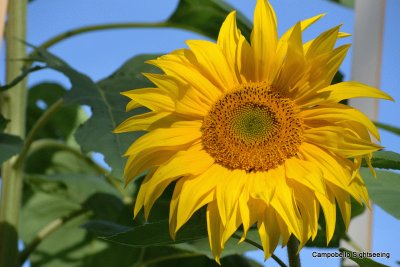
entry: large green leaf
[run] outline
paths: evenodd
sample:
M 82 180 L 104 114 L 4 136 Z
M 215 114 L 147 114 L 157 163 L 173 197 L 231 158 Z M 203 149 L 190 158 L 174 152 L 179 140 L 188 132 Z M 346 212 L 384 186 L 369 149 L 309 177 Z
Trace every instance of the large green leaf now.
M 377 177 L 375 178 L 367 168 L 362 168 L 360 172 L 363 178 L 368 189 L 369 195 L 372 201 L 383 209 L 390 214 L 400 220 L 400 211 L 399 207 L 400 199 L 400 174 L 392 172 L 386 171 L 377 171 Z
M 233 7 L 220 0 L 180 0 L 176 9 L 168 20 L 169 23 L 174 24 L 192 31 L 199 32 L 204 35 L 208 36 L 213 39 L 216 39 L 218 35 L 220 27 L 228 14 L 233 10 Z M 237 24 L 243 35 L 247 38 L 249 38 L 251 33 L 252 23 L 242 14 L 238 11 L 237 16 Z
M 153 67 L 148 66 L 144 67 L 143 61 L 153 56 L 143 56 L 131 60 L 118 71 L 98 84 L 94 83 L 89 77 L 75 70 L 59 58 L 44 50 L 38 49 L 33 55 L 31 60 L 45 63 L 47 67 L 63 73 L 70 80 L 72 87 L 65 96 L 66 105 L 71 104 L 89 105 L 92 109 L 93 115 L 76 133 L 76 138 L 81 147 L 84 152 L 96 151 L 101 153 L 105 156 L 105 160 L 112 168 L 112 174 L 117 177 L 122 177 L 125 160 L 121 156 L 125 151 L 128 146 L 137 136 L 133 135 L 129 139 L 112 133 L 113 129 L 121 122 L 133 113 L 125 113 L 123 109 L 128 100 L 121 96 L 119 92 L 134 88 L 149 86 L 150 82 L 143 78 L 139 73 L 143 71 L 149 70 Z
M 369 258 L 367 258 L 363 255 L 360 253 L 366 253 L 364 252 L 355 252 L 348 250 L 344 248 L 340 248 L 339 251 L 345 253 L 347 253 L 348 257 L 346 255 L 346 258 L 349 258 L 355 262 L 361 267 L 389 267 L 389 266 L 379 263 Z
M 101 221 L 91 221 L 84 225 L 84 227 L 106 240 L 125 245 L 135 247 L 158 246 L 162 246 L 181 243 L 207 237 L 207 231 L 204 216 L 200 216 L 199 215 L 191 218 L 178 233 L 174 241 L 169 234 L 169 224 L 167 219 L 159 221 L 151 222 L 130 228 L 129 229 L 125 227 Z

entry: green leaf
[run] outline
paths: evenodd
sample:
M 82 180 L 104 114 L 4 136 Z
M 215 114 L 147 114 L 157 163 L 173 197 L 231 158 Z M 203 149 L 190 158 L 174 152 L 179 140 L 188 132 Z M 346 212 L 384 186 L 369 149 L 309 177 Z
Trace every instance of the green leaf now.
M 175 24 L 193 31 L 198 32 L 213 39 L 216 39 L 218 35 L 220 27 L 228 14 L 233 10 L 233 7 L 226 3 L 220 0 L 180 0 L 178 6 L 167 22 L 173 24 Z M 243 35 L 249 40 L 252 24 L 244 15 L 237 11 L 237 24 Z
M 118 191 L 107 182 L 103 176 L 99 175 L 82 174 L 60 173 L 61 174 L 45 175 L 31 175 L 26 177 L 26 182 L 31 185 L 33 189 L 45 192 L 51 194 L 55 194 L 59 197 L 64 197 L 75 203 L 84 203 L 90 197 L 96 193 L 105 193 L 119 197 Z M 50 186 L 51 190 L 47 190 Z
M 187 242 L 174 245 L 174 247 L 180 248 L 180 249 L 202 254 L 212 259 L 214 258 L 211 252 L 209 243 L 208 238 L 204 238 L 196 240 Z M 237 239 L 231 237 L 226 243 L 222 252 L 222 257 L 238 254 L 242 254 L 249 251 L 258 250 L 254 246 L 247 243 L 243 242 L 239 244 Z M 257 230 L 253 229 L 247 233 L 247 239 L 257 242 L 259 242 L 259 235 Z M 243 233 L 239 231 L 237 233 L 240 237 Z
M 4 131 L 5 128 L 8 122 L 7 118 L 6 120 L 0 113 L 0 132 Z
M 16 136 L 3 133 L 4 130 L 8 122 L 7 118 L 6 120 L 0 113 L 0 164 L 20 152 L 23 146 L 23 140 L 19 137 Z
M 344 253 L 348 253 L 346 257 L 347 258 L 349 258 L 359 265 L 361 267 L 389 267 L 389 266 L 382 264 L 368 258 L 358 256 L 360 252 L 355 252 L 348 250 L 344 248 L 340 248 L 339 251 Z
M 95 221 L 89 222 L 83 226 L 105 240 L 125 245 L 135 247 L 158 246 L 162 246 L 180 243 L 207 237 L 207 231 L 204 218 L 198 218 L 204 216 L 194 216 L 178 232 L 175 240 L 173 240 L 169 234 L 169 225 L 168 220 L 164 220 L 148 223 L 131 228 L 127 230 L 118 225 L 114 225 L 100 221 Z
M 20 152 L 23 146 L 23 142 L 21 138 L 16 136 L 2 133 L 0 133 L 0 164 Z
M 373 153 L 372 163 L 373 167 L 377 168 L 388 169 L 393 169 L 400 170 L 400 154 L 390 151 L 378 151 Z M 363 167 L 367 167 L 366 163 L 363 163 Z
M 377 177 L 375 178 L 367 168 L 361 168 L 360 172 L 364 180 L 368 190 L 371 200 L 387 212 L 398 219 L 400 219 L 400 210 L 397 203 L 400 203 L 400 174 L 392 172 L 386 171 L 377 171 Z
M 46 139 L 34 142 L 31 148 L 31 152 L 27 158 L 25 166 L 25 172 L 31 174 L 41 174 L 64 173 L 69 174 L 73 173 L 88 174 L 100 174 L 99 170 L 95 167 L 94 163 L 83 155 L 77 150 L 63 143 Z
M 350 8 L 354 8 L 355 2 L 354 0 L 329 0 L 345 6 Z
M 396 135 L 400 135 L 400 128 L 387 124 L 379 122 L 374 122 L 377 127 L 390 132 L 396 134 Z
M 55 113 L 51 117 L 39 132 L 36 139 L 45 138 L 53 138 L 53 139 L 66 141 L 71 139 L 73 131 L 88 118 L 82 116 L 83 110 L 77 105 L 68 105 L 61 108 Z M 27 115 L 27 129 L 30 130 L 39 118 L 45 111 L 49 107 L 64 96 L 67 90 L 59 84 L 46 82 L 34 86 L 28 90 Z
M 83 223 L 92 215 L 86 214 L 71 220 L 45 239 L 42 242 L 31 255 L 30 262 L 32 267 L 85 267 L 114 266 L 127 267 L 132 266 L 138 259 L 140 254 L 139 250 L 102 241 L 87 233 L 87 231 L 79 227 Z M 31 241 L 38 231 L 51 222 L 69 213 L 81 208 L 81 206 L 76 203 L 71 202 L 67 199 L 43 193 L 36 193 L 26 204 L 23 209 L 22 218 L 22 222 L 30 222 L 24 224 L 21 230 L 23 240 L 27 243 Z M 107 216 L 110 219 L 118 215 L 121 210 L 108 208 L 109 203 L 105 202 L 96 202 L 102 208 L 111 211 Z M 122 213 L 130 212 L 129 208 Z
M 117 135 L 112 133 L 118 124 L 128 117 L 135 113 L 128 113 L 124 112 L 127 101 L 126 97 L 121 96 L 120 92 L 130 89 L 147 86 L 151 84 L 139 72 L 153 67 L 144 67 L 143 60 L 151 58 L 154 56 L 143 56 L 131 60 L 109 78 L 97 84 L 92 81 L 89 77 L 73 69 L 67 64 L 59 58 L 44 50 L 38 48 L 32 57 L 32 61 L 37 61 L 45 63 L 47 67 L 63 73 L 70 80 L 72 87 L 65 96 L 65 100 L 66 104 L 73 104 L 88 105 L 92 108 L 93 114 L 91 118 L 77 131 L 76 138 L 81 147 L 84 152 L 96 151 L 101 153 L 105 156 L 105 160 L 112 168 L 112 174 L 116 177 L 122 177 L 125 160 L 121 155 L 123 154 L 129 145 L 138 135 L 131 135 L 127 138 L 128 135 Z
M 63 225 L 51 235 L 44 239 L 30 257 L 31 266 L 50 267 L 83 267 L 116 266 L 126 267 L 131 266 L 136 262 L 140 255 L 140 250 L 103 241 L 96 238 L 79 226 L 89 219 L 108 220 L 126 224 L 130 222 L 131 212 L 131 207 L 123 204 L 120 198 L 118 198 L 114 188 L 107 184 L 101 176 L 82 174 L 70 174 L 39 175 L 26 177 L 25 196 L 21 220 L 23 224 L 21 231 L 22 238 L 27 244 L 31 241 L 40 229 L 57 219 L 65 216 L 77 210 L 83 209 L 89 212 L 80 216 Z

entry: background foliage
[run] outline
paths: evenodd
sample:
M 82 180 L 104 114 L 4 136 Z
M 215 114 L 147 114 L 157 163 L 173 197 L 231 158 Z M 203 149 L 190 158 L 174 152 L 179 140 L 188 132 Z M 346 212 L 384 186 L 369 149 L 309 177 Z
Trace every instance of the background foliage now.
M 148 222 L 144 222 L 141 214 L 133 222 L 132 217 L 132 207 L 141 179 L 127 187 L 123 188 L 122 175 L 125 161 L 121 156 L 127 148 L 141 134 L 113 134 L 112 130 L 121 122 L 135 113 L 125 111 L 127 99 L 119 93 L 133 88 L 152 87 L 151 83 L 140 74 L 144 72 L 160 72 L 153 67 L 142 62 L 158 55 L 146 55 L 136 56 L 128 60 L 118 69 L 104 79 L 96 81 L 74 69 L 61 59 L 45 50 L 66 36 L 33 49 L 17 82 L 31 72 L 46 69 L 57 71 L 69 80 L 71 87 L 66 89 L 60 84 L 44 82 L 29 88 L 26 115 L 27 138 L 25 142 L 18 137 L 3 133 L 8 120 L 0 115 L 0 163 L 19 153 L 24 156 L 24 185 L 20 232 L 25 248 L 20 254 L 23 259 L 29 258 L 31 266 L 57 267 L 84 266 L 147 266 L 151 267 L 164 266 L 217 266 L 210 254 L 203 210 L 191 219 L 178 234 L 175 241 L 168 235 L 168 210 L 171 190 L 167 190 L 154 207 Z M 221 23 L 233 8 L 220 0 L 181 0 L 175 11 L 162 25 L 190 30 L 215 39 Z M 400 220 L 400 214 L 396 203 L 400 202 L 399 175 L 391 171 L 400 169 L 400 154 L 382 150 L 374 155 L 373 162 L 376 168 L 389 170 L 378 170 L 378 179 L 373 178 L 366 169 L 362 170 L 372 201 Z M 231 239 L 223 252 L 222 265 L 227 267 L 246 266 L 252 267 L 261 265 L 242 254 L 255 248 L 247 243 L 237 245 L 237 240 Z M 328 246 L 338 248 L 341 239 L 348 240 L 341 217 L 338 213 L 336 230 L 332 241 Z M 325 223 L 321 215 L 319 233 L 314 241 L 310 241 L 306 246 L 326 248 Z M 238 13 L 238 25 L 244 35 L 248 38 L 250 34 L 251 24 L 243 15 Z M 106 169 L 93 160 L 93 152 L 100 152 L 111 169 Z M 353 202 L 353 217 L 360 214 L 364 208 Z M 371 261 L 357 263 L 361 266 L 383 266 Z M 249 239 L 259 243 L 254 229 L 249 234 Z M 88 116 L 82 108 L 83 104 L 90 108 L 92 115 Z M 387 125 L 385 129 L 398 133 L 399 129 Z M 12 90 L 11 86 L 3 86 L 0 90 Z M 338 74 L 334 82 L 339 82 L 343 77 Z M 44 237 L 38 239 L 38 234 L 44 233 Z M 352 1 L 335 1 L 348 3 Z M 74 34 L 84 32 L 78 30 Z

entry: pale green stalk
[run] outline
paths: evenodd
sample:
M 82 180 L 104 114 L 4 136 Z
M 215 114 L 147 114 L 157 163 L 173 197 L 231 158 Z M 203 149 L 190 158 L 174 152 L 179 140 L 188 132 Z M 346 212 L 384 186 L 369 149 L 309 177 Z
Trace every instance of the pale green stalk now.
M 19 265 L 18 252 L 18 237 L 19 217 L 22 193 L 23 165 L 13 168 L 16 156 L 2 165 L 2 188 L 0 204 L 0 267 L 16 267 Z M 26 57 L 26 49 L 25 45 L 21 40 L 26 40 L 26 18 L 27 0 L 11 0 L 9 4 L 6 34 L 6 82 L 9 83 L 20 74 L 23 63 L 22 59 Z M 24 137 L 25 133 L 26 91 L 26 82 L 23 81 L 1 95 L 0 107 L 4 116 L 11 120 L 6 130 L 8 133 Z

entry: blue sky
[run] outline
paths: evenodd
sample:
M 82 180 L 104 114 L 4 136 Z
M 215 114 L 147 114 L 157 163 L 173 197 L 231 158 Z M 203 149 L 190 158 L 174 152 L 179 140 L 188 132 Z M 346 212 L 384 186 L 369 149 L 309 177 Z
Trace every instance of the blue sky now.
M 110 74 L 115 70 L 127 59 L 135 55 L 145 53 L 166 53 L 185 46 L 185 40 L 192 39 L 204 39 L 204 37 L 189 32 L 172 29 L 165 29 L 143 30 L 115 30 L 90 33 L 69 39 L 57 45 L 49 50 L 62 58 L 75 68 L 96 80 L 100 79 Z M 177 4 L 178 0 L 152 0 L 142 1 L 120 0 L 87 0 L 83 1 L 73 0 L 35 0 L 29 5 L 28 18 L 28 34 L 27 41 L 32 44 L 38 45 L 57 34 L 76 27 L 101 23 L 122 22 L 155 22 L 164 20 L 172 13 Z M 400 33 L 400 2 L 396 0 L 387 0 L 384 39 L 381 88 L 392 95 L 398 102 L 382 102 L 380 106 L 380 121 L 400 126 L 398 119 L 400 94 L 400 77 L 399 73 L 400 51 L 398 44 Z M 354 19 L 353 11 L 324 0 L 271 0 L 277 13 L 280 33 L 287 29 L 299 20 L 323 13 L 328 13 L 325 17 L 306 32 L 305 39 L 310 39 L 321 31 L 343 23 L 343 31 L 353 33 Z M 377 207 L 375 209 L 373 235 L 373 250 L 391 252 L 392 257 L 389 261 L 385 260 L 380 261 L 393 266 L 396 260 L 400 260 L 398 240 L 400 240 L 400 222 Z M 52 71 L 46 70 L 32 74 L 29 80 L 30 85 L 46 80 L 55 81 L 68 85 L 68 81 L 61 75 Z M 313 259 L 311 255 L 312 249 L 304 249 L 301 254 L 304 267 L 313 264 L 317 266 L 339 266 L 339 260 Z M 242 12 L 251 20 L 256 0 L 229 0 L 228 2 Z M 382 144 L 390 150 L 400 152 L 400 143 L 396 137 L 382 131 Z M 351 49 L 341 69 L 345 74 L 345 79 L 349 79 L 351 64 Z M 286 251 L 277 249 L 276 254 L 286 259 Z M 262 255 L 258 253 L 251 253 L 252 257 L 262 261 Z M 0 72 L 4 73 L 4 62 L 0 66 Z M 270 260 L 267 266 L 276 266 L 274 262 Z M 347 38 L 343 43 L 351 42 L 352 38 Z

